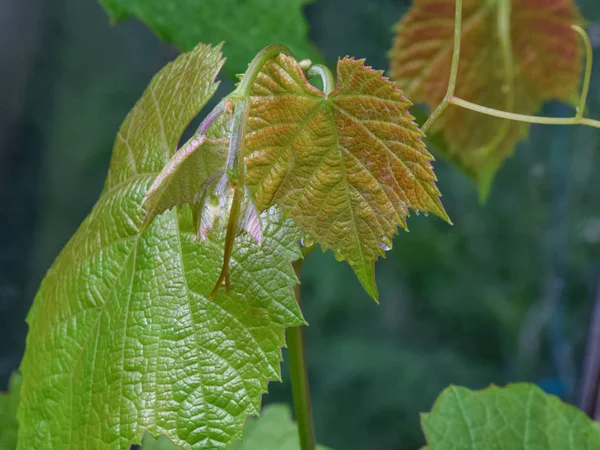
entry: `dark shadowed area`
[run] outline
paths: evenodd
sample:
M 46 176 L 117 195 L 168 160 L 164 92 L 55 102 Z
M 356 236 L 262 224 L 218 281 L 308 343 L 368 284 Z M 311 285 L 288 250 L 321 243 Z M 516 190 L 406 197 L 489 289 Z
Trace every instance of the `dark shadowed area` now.
M 536 126 L 499 173 L 487 204 L 479 204 L 476 189 L 467 177 L 441 159 L 434 163 L 445 206 L 455 225 L 451 227 L 435 217 L 414 216 L 409 221 L 410 232 L 397 236 L 387 257 L 376 265 L 381 305 L 370 300 L 347 265 L 337 263 L 331 253 L 313 252 L 305 264 L 302 289 L 304 313 L 310 325 L 305 332 L 318 441 L 335 449 L 412 450 L 424 444 L 418 414 L 429 410 L 440 391 L 451 383 L 475 388 L 517 381 L 534 381 L 546 391 L 591 410 L 593 401 L 581 402 L 588 335 L 600 282 L 600 146 L 598 130 L 582 127 Z M 162 43 L 137 20 L 113 26 L 95 0 L 6 0 L 0 3 L 0 331 L 0 391 L 5 390 L 10 374 L 20 366 L 27 329 L 25 317 L 44 273 L 94 204 L 103 186 L 115 135 L 122 120 L 143 91 L 154 73 L 177 54 L 175 47 Z M 410 5 L 409 0 L 318 0 L 305 6 L 312 39 L 330 62 L 344 56 L 366 57 L 368 64 L 381 69 L 388 67 L 386 54 L 392 44 L 393 26 Z M 596 60 L 586 116 L 600 119 L 600 3 L 596 0 L 577 1 L 588 23 Z M 271 383 L 265 402 L 292 401 L 285 363 L 283 384 Z M 543 115 L 570 115 L 570 108 L 554 103 L 545 105 Z M 587 365 L 600 367 L 600 353 Z M 233 86 L 229 81 L 222 86 L 223 93 Z

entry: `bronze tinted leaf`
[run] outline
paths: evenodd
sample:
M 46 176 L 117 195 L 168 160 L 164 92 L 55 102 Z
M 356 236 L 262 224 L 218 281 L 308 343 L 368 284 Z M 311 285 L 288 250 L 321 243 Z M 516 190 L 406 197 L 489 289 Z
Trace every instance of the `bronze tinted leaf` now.
M 325 248 L 331 249 L 350 264 L 368 293 L 376 300 L 377 292 L 374 280 L 374 262 L 384 251 L 399 226 L 405 228 L 409 208 L 431 212 L 449 221 L 441 203 L 430 163 L 433 159 L 422 142 L 422 135 L 408 111 L 410 103 L 382 73 L 364 65 L 364 60 L 345 58 L 337 63 L 337 86 L 328 96 L 307 82 L 303 71 L 293 58 L 281 55 L 266 65 L 252 88 L 246 144 L 247 183 L 261 211 L 276 203 L 290 215 L 304 232 L 309 234 Z
M 515 69 L 514 89 L 507 92 L 498 23 L 498 7 L 503 0 L 463 0 L 462 46 L 457 84 L 456 96 L 484 106 L 524 114 L 534 114 L 539 110 L 543 102 L 552 99 L 569 101 L 576 97 L 582 65 L 582 52 L 577 35 L 570 26 L 582 22 L 573 0 L 521 0 L 512 2 L 510 22 L 510 37 Z M 391 77 L 412 101 L 427 103 L 433 110 L 445 96 L 448 83 L 453 49 L 455 0 L 415 0 L 413 6 L 397 26 L 397 34 L 391 54 Z M 491 117 L 451 105 L 435 124 L 433 131 L 441 131 L 448 142 L 447 155 L 475 179 L 481 194 L 485 197 L 495 173 L 506 158 L 512 154 L 518 141 L 527 135 L 528 125 Z

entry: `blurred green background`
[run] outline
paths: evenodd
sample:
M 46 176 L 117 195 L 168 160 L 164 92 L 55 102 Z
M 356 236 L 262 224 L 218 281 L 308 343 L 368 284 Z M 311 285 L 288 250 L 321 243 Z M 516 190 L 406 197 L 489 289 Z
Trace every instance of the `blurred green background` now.
M 439 392 L 450 383 L 476 388 L 515 381 L 531 381 L 575 404 L 581 391 L 585 349 L 600 273 L 600 146 L 598 132 L 589 128 L 534 126 L 528 139 L 499 173 L 487 204 L 480 206 L 474 186 L 464 175 L 440 160 L 434 164 L 446 209 L 455 223 L 452 228 L 438 219 L 413 216 L 409 221 L 410 232 L 396 237 L 393 250 L 376 266 L 381 305 L 375 305 L 362 290 L 349 267 L 318 251 L 308 257 L 303 278 L 304 313 L 311 326 L 305 330 L 318 441 L 337 449 L 415 449 L 423 444 L 418 413 L 429 410 Z M 0 3 L 0 328 L 0 391 L 5 389 L 11 372 L 19 367 L 27 328 L 24 320 L 44 272 L 92 207 L 103 186 L 116 130 L 155 72 L 178 53 L 174 47 L 160 42 L 137 20 L 112 27 L 101 7 L 94 0 L 4 1 Z M 343 55 L 363 56 L 375 68 L 386 68 L 395 23 L 409 7 L 410 0 L 319 0 L 304 7 L 312 39 L 330 62 Z M 596 62 L 587 115 L 600 119 L 600 3 L 596 0 L 579 0 L 594 44 Z M 271 383 L 265 402 L 291 401 L 290 385 Z M 547 104 L 543 114 L 565 115 L 571 112 L 560 104 Z M 231 80 L 222 85 L 223 94 L 232 88 Z

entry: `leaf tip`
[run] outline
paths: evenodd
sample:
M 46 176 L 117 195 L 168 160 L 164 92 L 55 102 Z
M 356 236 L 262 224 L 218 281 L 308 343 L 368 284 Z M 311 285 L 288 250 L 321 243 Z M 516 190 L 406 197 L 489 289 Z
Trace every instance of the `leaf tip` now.
M 373 268 L 373 277 L 368 278 L 368 282 L 360 277 L 359 278 L 360 281 L 367 294 L 371 297 L 374 302 L 379 305 L 378 291 L 376 283 L 374 277 L 374 267 Z

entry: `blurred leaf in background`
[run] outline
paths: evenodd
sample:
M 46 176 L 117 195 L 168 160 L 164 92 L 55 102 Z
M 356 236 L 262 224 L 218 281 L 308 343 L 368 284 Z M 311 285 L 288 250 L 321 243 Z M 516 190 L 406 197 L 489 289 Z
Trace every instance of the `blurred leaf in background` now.
M 545 4 L 535 0 L 522 0 L 510 3 L 508 10 L 505 2 L 491 2 L 484 0 L 463 1 L 462 16 L 461 50 L 455 96 L 479 105 L 515 113 L 530 115 L 537 113 L 543 102 L 553 99 L 577 102 L 583 64 L 583 51 L 581 38 L 570 26 L 583 23 L 578 9 L 572 0 L 560 0 Z M 455 0 L 415 0 L 414 5 L 396 26 L 397 34 L 390 55 L 390 76 L 411 100 L 427 103 L 431 112 L 441 103 L 446 94 L 453 55 Z M 526 123 L 504 120 L 451 105 L 433 125 L 432 132 L 442 132 L 447 142 L 444 155 L 453 161 L 475 180 L 482 199 L 487 198 L 495 174 L 507 157 L 513 154 L 517 142 L 526 137 L 529 127 Z M 506 13 L 506 23 L 502 18 Z
M 445 390 L 437 400 L 431 412 L 422 415 L 422 422 L 428 445 L 422 450 L 451 450 L 456 449 L 489 450 L 517 449 L 528 450 L 592 450 L 600 448 L 600 424 L 593 421 L 577 408 L 562 402 L 554 396 L 547 395 L 537 386 L 524 383 L 518 383 L 502 388 L 494 386 L 475 392 L 465 388 L 453 386 Z
M 224 40 L 227 44 L 225 52 L 227 59 L 226 69 L 232 74 L 243 73 L 248 64 L 255 54 L 268 45 L 275 43 L 286 45 L 293 51 L 298 60 L 309 58 L 315 60 L 320 59 L 316 47 L 308 41 L 308 25 L 302 13 L 302 6 L 307 0 L 227 0 L 209 1 L 187 0 L 99 0 L 114 20 L 120 21 L 130 17 L 138 18 L 145 23 L 163 40 L 174 43 L 182 51 L 190 50 L 199 42 L 218 44 Z

